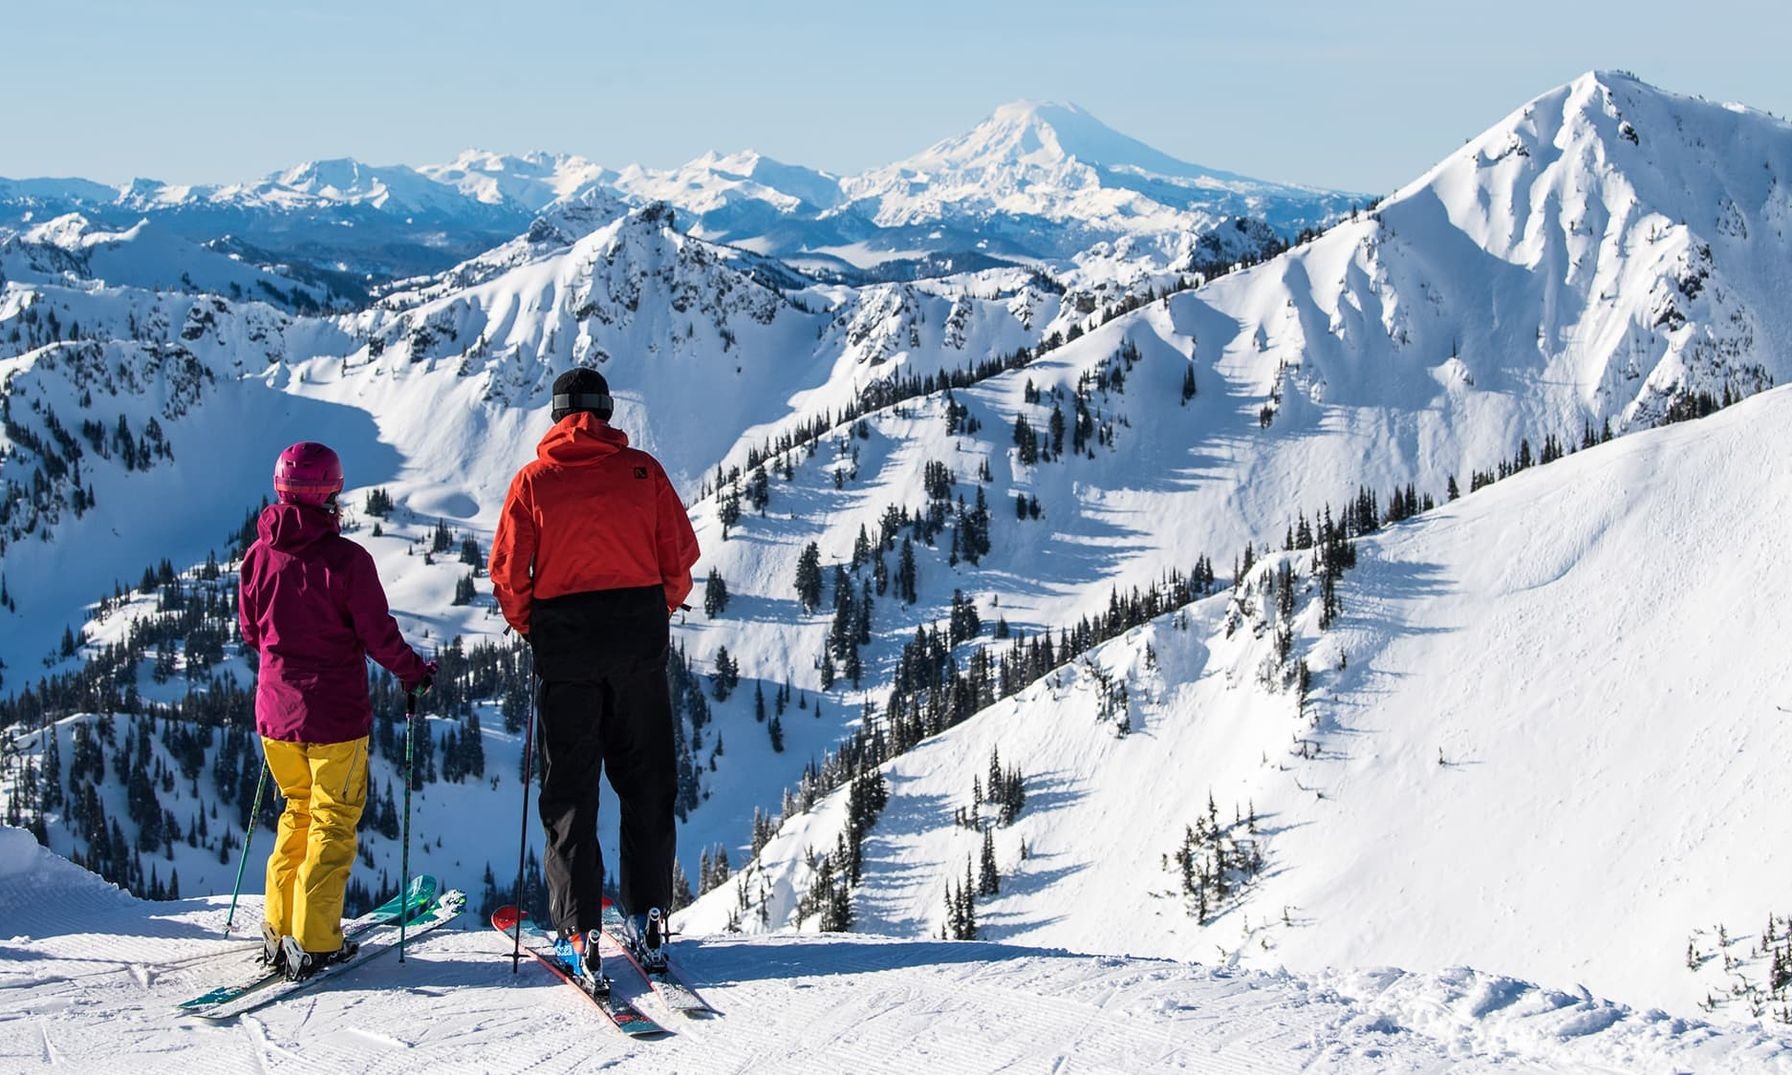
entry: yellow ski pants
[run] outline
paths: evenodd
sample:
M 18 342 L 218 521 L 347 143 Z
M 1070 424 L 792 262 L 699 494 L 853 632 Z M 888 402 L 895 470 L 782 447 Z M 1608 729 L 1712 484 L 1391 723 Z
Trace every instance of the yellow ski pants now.
M 292 935 L 307 952 L 330 952 L 340 948 L 343 939 L 340 924 L 346 886 L 357 849 L 357 825 L 366 802 L 368 782 L 368 737 L 333 744 L 303 744 L 262 738 L 268 767 L 286 802 L 267 863 L 265 916 L 268 926 L 279 935 Z

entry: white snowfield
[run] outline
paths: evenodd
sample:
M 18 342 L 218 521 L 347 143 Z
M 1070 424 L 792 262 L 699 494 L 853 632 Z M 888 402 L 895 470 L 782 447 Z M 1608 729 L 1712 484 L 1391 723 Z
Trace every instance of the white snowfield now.
M 1389 969 L 1305 976 L 978 942 L 908 942 L 849 935 L 707 937 L 677 942 L 677 958 L 724 1016 L 675 1022 L 648 997 L 639 1003 L 675 1033 L 657 1040 L 631 1041 L 613 1030 L 582 1000 L 530 961 L 512 975 L 504 939 L 469 916 L 412 944 L 402 966 L 390 954 L 298 996 L 222 1025 L 177 1015 L 173 1008 L 252 956 L 253 942 L 220 936 L 228 902 L 219 896 L 157 904 L 138 901 L 41 849 L 21 830 L 0 829 L 0 996 L 0 1070 L 100 1071 L 127 1061 L 133 1072 L 293 1071 L 946 1072 L 1636 1072 L 1792 1070 L 1792 1039 L 1754 1029 L 1721 1028 L 1463 969 L 1422 976 Z M 238 922 L 254 923 L 260 902 L 253 897 L 238 910 Z

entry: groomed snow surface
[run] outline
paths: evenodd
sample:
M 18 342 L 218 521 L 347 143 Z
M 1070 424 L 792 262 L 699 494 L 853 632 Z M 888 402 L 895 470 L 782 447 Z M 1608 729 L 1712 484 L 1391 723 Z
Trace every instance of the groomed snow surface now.
M 1357 1072 L 1792 1071 L 1792 1040 L 1757 1030 L 1716 1027 L 1462 969 L 1418 976 L 1391 969 L 1305 976 L 974 942 L 908 942 L 849 935 L 778 935 L 681 941 L 676 958 L 724 1016 L 676 1023 L 648 997 L 639 1002 L 676 1032 L 656 1041 L 631 1041 L 614 1031 L 581 999 L 530 962 L 512 975 L 504 939 L 469 916 L 412 944 L 402 966 L 390 955 L 286 1001 L 221 1026 L 174 1014 L 174 1008 L 253 956 L 253 940 L 220 936 L 229 900 L 218 896 L 156 904 L 136 900 L 37 846 L 23 830 L 0 829 L 0 973 L 0 1069 L 102 1070 L 127 1059 L 134 1072 L 287 1071 L 1017 1072 L 1320 1071 Z M 238 924 L 257 922 L 260 898 L 251 897 L 236 911 Z

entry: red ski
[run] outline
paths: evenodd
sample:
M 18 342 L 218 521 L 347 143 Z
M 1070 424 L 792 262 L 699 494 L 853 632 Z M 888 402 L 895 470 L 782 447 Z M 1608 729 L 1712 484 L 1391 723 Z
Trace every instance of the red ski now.
M 664 970 L 650 970 L 643 966 L 632 950 L 630 931 L 620 909 L 607 897 L 603 902 L 602 934 L 616 953 L 626 958 L 652 987 L 658 997 L 670 1009 L 686 1016 L 695 1018 L 720 1015 L 719 1011 L 710 1005 L 668 964 Z
M 574 988 L 601 1011 L 624 1033 L 633 1037 L 667 1035 L 671 1032 L 653 1021 L 611 986 L 608 978 L 596 989 L 574 969 L 566 966 L 556 954 L 554 937 L 535 924 L 514 906 L 506 904 L 492 913 L 491 923 L 497 931 L 513 941 L 520 940 L 521 947 L 565 983 Z

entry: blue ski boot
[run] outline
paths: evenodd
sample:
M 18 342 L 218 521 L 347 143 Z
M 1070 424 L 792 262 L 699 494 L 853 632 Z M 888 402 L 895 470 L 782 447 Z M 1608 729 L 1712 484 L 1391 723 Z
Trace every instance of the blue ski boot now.
M 665 947 L 666 933 L 664 918 L 660 908 L 654 907 L 645 914 L 630 915 L 628 919 L 630 951 L 643 970 L 651 974 L 665 972 L 668 967 L 668 959 Z
M 595 995 L 602 995 L 608 992 L 609 980 L 603 975 L 598 942 L 599 932 L 594 930 L 586 933 L 572 932 L 561 932 L 556 938 L 555 953 L 562 963 L 577 976 L 582 985 Z

